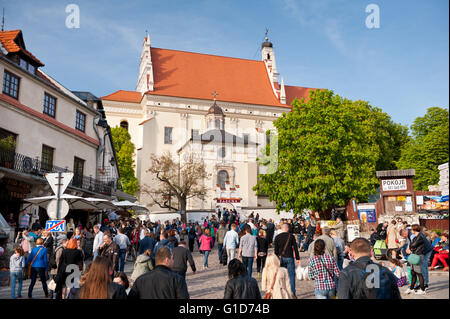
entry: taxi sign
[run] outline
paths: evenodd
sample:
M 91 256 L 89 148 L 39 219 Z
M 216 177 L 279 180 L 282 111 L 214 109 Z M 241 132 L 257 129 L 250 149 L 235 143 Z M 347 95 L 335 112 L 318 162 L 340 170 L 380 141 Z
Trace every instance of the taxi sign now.
M 50 232 L 65 232 L 66 228 L 66 221 L 64 220 L 50 220 L 46 222 L 46 226 L 45 231 Z

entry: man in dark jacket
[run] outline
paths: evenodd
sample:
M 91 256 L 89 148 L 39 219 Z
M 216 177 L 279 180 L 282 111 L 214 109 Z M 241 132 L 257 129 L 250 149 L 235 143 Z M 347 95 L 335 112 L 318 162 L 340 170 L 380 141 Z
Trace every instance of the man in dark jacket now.
M 402 299 L 397 284 L 397 279 L 388 268 L 372 262 L 371 257 L 371 248 L 370 243 L 367 239 L 361 238 L 357 238 L 351 244 L 350 249 L 355 261 L 351 263 L 339 273 L 338 291 L 337 295 L 339 299 Z M 371 288 L 367 283 L 373 284 Z
M 108 258 L 115 269 L 118 265 L 119 257 L 119 248 L 117 244 L 112 240 L 112 235 L 108 234 L 104 234 L 104 242 L 98 247 L 99 256 L 103 256 Z
M 274 232 L 275 232 L 275 226 L 272 220 L 273 219 L 269 219 L 268 223 L 267 221 L 266 239 L 268 240 L 269 246 L 272 244 Z
M 172 271 L 171 268 L 174 262 L 172 253 L 169 248 L 165 247 L 159 249 L 155 257 L 156 265 L 155 269 L 140 276 L 136 280 L 128 295 L 128 299 L 189 299 L 189 294 L 185 280 L 178 274 Z
M 187 270 L 187 263 L 188 261 L 194 274 L 196 273 L 196 268 L 194 260 L 190 251 L 186 247 L 186 243 L 183 241 L 181 241 L 178 246 L 173 249 L 173 258 L 174 260 L 172 268 L 173 271 L 179 274 L 185 279 L 186 274 Z
M 287 268 L 289 276 L 291 287 L 292 292 L 294 296 L 296 295 L 295 284 L 295 269 L 294 252 L 296 261 L 297 259 L 297 264 L 300 265 L 300 256 L 298 250 L 297 243 L 295 238 L 289 231 L 289 225 L 285 222 L 281 227 L 282 233 L 278 234 L 275 238 L 274 243 L 274 254 L 280 258 L 280 266 Z
M 140 241 L 139 242 L 139 248 L 138 253 L 139 255 L 143 254 L 146 250 L 149 250 L 153 252 L 156 242 L 156 240 L 150 236 L 150 231 L 146 229 L 144 232 L 144 236 L 146 236 Z

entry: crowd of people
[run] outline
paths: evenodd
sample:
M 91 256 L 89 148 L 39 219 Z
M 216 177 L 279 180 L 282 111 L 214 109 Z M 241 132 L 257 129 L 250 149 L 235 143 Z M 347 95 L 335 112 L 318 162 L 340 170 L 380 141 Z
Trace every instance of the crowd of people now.
M 31 281 L 28 290 L 28 298 L 32 298 L 33 290 L 39 276 L 46 298 L 103 299 L 189 298 L 186 276 L 189 265 L 195 275 L 197 270 L 192 253 L 197 248 L 203 259 L 202 271 L 208 269 L 212 251 L 216 245 L 218 262 L 228 268 L 228 280 L 224 288 L 224 299 L 296 298 L 296 278 L 302 269 L 307 271 L 307 277 L 314 281 L 314 294 L 317 299 L 364 299 L 368 298 L 391 299 L 400 298 L 399 287 L 409 285 L 405 293 L 425 294 L 428 286 L 428 269 L 434 269 L 440 262 L 448 272 L 448 234 L 425 234 L 418 225 L 407 225 L 396 220 L 379 225 L 376 230 L 372 230 L 370 239 L 358 238 L 349 243 L 345 243 L 345 229 L 343 221 L 338 217 L 332 226 L 321 228 L 315 217 L 286 219 L 281 219 L 279 223 L 252 214 L 243 219 L 235 210 L 217 210 L 217 214 L 200 222 L 183 223 L 180 219 L 162 222 L 141 221 L 136 218 L 118 218 L 112 214 L 100 224 L 77 227 L 73 233 L 61 234 L 55 237 L 40 228 L 18 232 L 15 251 L 10 260 L 11 299 L 21 298 L 23 279 L 29 277 Z M 384 239 L 389 249 L 388 267 L 383 263 L 375 263 L 372 259 L 374 243 Z M 373 289 L 363 286 L 363 277 L 368 275 L 369 266 L 374 267 L 381 273 L 381 289 Z M 67 279 L 75 267 L 82 274 L 75 286 Z M 301 267 L 300 251 L 310 255 L 307 267 Z M 131 275 L 124 273 L 126 261 L 134 263 Z M 252 274 L 255 260 L 256 264 L 256 280 Z M 261 279 L 261 292 L 257 281 Z

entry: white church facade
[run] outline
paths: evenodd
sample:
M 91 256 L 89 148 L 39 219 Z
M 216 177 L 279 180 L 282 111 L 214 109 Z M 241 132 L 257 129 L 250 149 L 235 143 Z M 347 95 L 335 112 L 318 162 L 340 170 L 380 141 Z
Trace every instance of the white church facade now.
M 257 196 L 252 188 L 256 185 L 258 174 L 265 173 L 265 167 L 258 165 L 257 159 L 267 142 L 267 131 L 274 128 L 273 122 L 285 112 L 289 112 L 291 103 L 294 98 L 307 98 L 310 88 L 285 85 L 277 70 L 273 45 L 266 39 L 261 48 L 261 60 L 252 60 L 157 48 L 151 46 L 149 34 L 143 44 L 136 91 L 128 91 L 120 90 L 101 98 L 108 121 L 112 127 L 121 126 L 127 128 L 136 147 L 136 175 L 142 185 L 151 185 L 153 176 L 146 172 L 149 166 L 151 154 L 160 155 L 168 151 L 182 161 L 185 154 L 194 153 L 205 161 L 210 178 L 202 182 L 209 190 L 205 200 L 192 199 L 188 201 L 188 210 L 214 210 L 220 206 L 234 207 L 244 212 L 266 210 L 274 211 L 273 206 L 265 196 Z M 143 193 L 138 195 L 139 201 L 148 205 L 151 212 L 162 212 L 161 207 L 149 205 L 151 200 Z

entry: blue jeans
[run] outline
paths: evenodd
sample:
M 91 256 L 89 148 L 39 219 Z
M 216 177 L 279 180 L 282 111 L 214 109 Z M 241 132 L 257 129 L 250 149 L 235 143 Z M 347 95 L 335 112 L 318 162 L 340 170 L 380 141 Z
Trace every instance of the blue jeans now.
M 290 282 L 292 294 L 296 295 L 295 284 L 295 263 L 294 258 L 292 258 L 282 257 L 280 266 L 283 267 L 287 268 Z
M 210 252 L 211 251 L 207 250 L 205 251 L 204 252 L 204 267 L 208 267 L 208 259 Z
M 430 252 L 424 255 L 422 264 L 421 266 L 422 274 L 424 278 L 424 285 L 427 286 L 428 286 L 429 280 L 428 265 L 432 252 L 431 250 Z
M 252 270 L 254 257 L 246 257 L 242 256 L 242 261 L 249 277 L 252 277 Z
M 334 287 L 333 289 L 329 290 L 323 290 L 315 289 L 314 291 L 316 300 L 317 299 L 333 299 L 336 294 L 336 291 Z
M 341 271 L 343 268 L 343 266 L 344 256 L 338 256 L 337 265 L 339 270 Z
M 98 252 L 96 249 L 93 253 L 93 262 L 98 256 Z
M 11 298 L 14 299 L 16 298 L 15 294 L 16 280 L 18 281 L 18 285 L 17 294 L 18 297 L 21 297 L 22 286 L 23 280 L 22 275 L 22 271 L 18 271 L 20 272 L 10 272 L 10 276 L 11 292 Z
M 223 244 L 218 244 L 218 254 L 219 262 L 220 264 L 221 260 L 223 249 Z
M 119 271 L 122 272 L 124 271 L 125 260 L 126 254 L 126 249 L 121 249 L 119 250 L 120 266 Z

